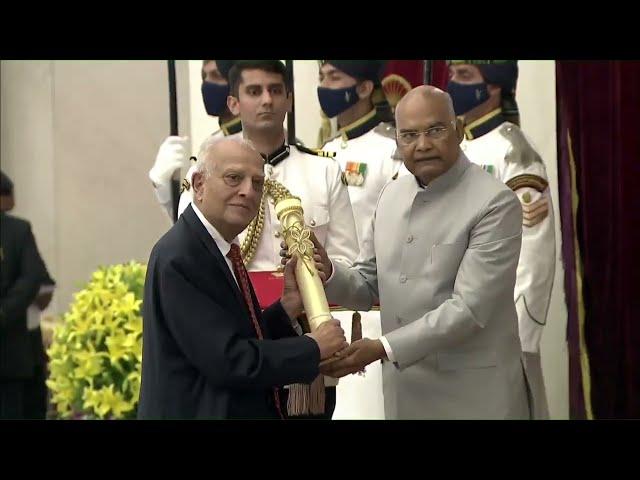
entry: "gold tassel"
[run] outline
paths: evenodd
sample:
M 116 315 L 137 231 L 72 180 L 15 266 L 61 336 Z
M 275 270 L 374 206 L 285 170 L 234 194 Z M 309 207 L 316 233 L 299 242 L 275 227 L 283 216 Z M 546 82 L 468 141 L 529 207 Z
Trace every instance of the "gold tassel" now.
M 323 375 L 319 375 L 311 384 L 294 384 L 289 386 L 289 394 L 287 404 L 288 416 L 320 415 L 325 413 L 325 392 L 324 379 Z
M 289 394 L 287 404 L 287 411 L 289 416 L 318 415 L 325 413 L 325 388 L 323 375 L 319 375 L 311 384 L 295 384 L 289 385 Z M 304 313 L 297 318 L 304 333 L 310 332 L 310 327 L 306 316 Z
M 361 314 L 358 312 L 354 312 L 352 316 L 352 324 L 351 343 L 355 342 L 362 339 L 362 333 Z M 364 368 L 356 373 L 361 376 L 365 375 L 366 369 Z
M 354 312 L 352 316 L 352 324 L 351 343 L 362 339 L 362 333 L 361 314 L 358 312 Z

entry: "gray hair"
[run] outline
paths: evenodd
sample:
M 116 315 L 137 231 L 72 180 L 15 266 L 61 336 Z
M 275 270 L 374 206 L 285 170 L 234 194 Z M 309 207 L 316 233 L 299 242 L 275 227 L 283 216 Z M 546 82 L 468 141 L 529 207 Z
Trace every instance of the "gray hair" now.
M 214 146 L 222 142 L 233 142 L 243 147 L 253 151 L 260 155 L 259 153 L 251 141 L 240 136 L 222 137 L 211 135 L 203 142 L 200 148 L 195 166 L 195 173 L 202 173 L 206 179 L 212 174 L 214 165 L 215 158 L 212 157 L 209 161 L 207 161 Z

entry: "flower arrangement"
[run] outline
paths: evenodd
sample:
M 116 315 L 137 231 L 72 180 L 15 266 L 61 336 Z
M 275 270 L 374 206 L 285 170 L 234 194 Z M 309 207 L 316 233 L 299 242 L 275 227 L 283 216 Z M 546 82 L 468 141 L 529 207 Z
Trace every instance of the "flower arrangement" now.
M 87 286 L 75 295 L 69 311 L 64 315 L 61 323 L 54 328 L 52 343 L 48 350 L 50 374 L 47 384 L 51 392 L 51 403 L 55 404 L 56 418 L 111 419 L 126 419 L 135 418 L 140 389 L 142 346 L 142 321 L 141 308 L 146 270 L 146 265 L 132 261 L 128 263 L 99 268 L 92 276 Z

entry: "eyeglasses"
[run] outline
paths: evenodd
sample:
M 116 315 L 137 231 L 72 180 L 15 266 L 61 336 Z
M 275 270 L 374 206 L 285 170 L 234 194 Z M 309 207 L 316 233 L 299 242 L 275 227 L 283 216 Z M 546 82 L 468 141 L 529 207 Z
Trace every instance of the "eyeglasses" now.
M 449 129 L 449 125 L 454 126 L 456 121 L 452 121 L 446 125 L 432 127 L 428 129 L 419 131 L 405 131 L 398 133 L 397 137 L 399 143 L 405 146 L 411 145 L 417 142 L 420 136 L 424 134 L 431 140 L 439 140 L 444 138 L 447 134 Z

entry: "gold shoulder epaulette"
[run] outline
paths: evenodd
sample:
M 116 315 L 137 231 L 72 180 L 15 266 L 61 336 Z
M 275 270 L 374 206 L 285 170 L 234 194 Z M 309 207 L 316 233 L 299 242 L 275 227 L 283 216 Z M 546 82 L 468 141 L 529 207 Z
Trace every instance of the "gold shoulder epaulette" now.
M 325 151 L 320 149 L 313 149 L 306 147 L 299 143 L 296 143 L 295 145 L 297 149 L 305 153 L 306 153 L 322 157 L 333 158 L 335 157 L 336 153 L 334 152 Z

